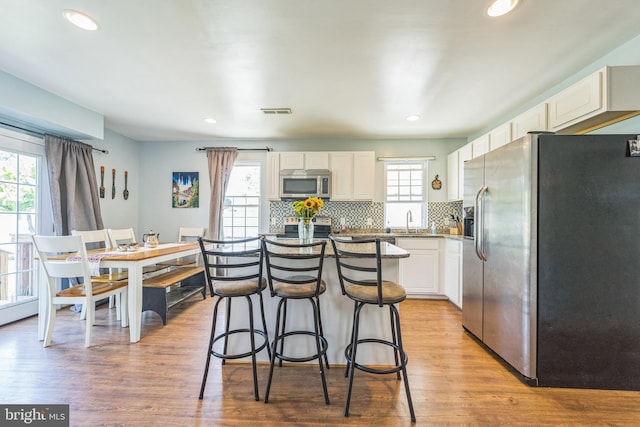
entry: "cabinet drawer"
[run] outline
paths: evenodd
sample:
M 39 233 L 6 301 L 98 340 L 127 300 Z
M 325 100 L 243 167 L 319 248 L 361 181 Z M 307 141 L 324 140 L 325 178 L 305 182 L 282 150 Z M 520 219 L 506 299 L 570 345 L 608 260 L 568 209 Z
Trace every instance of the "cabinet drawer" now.
M 420 250 L 439 250 L 439 241 L 442 239 L 436 238 L 425 238 L 413 237 L 411 238 L 398 238 L 396 241 L 396 245 L 403 249 L 409 250 L 413 249 Z

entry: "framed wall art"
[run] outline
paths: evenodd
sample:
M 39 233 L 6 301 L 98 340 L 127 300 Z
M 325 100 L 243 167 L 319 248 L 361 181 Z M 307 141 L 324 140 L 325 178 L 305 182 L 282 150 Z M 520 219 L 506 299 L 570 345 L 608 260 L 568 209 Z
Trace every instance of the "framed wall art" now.
M 172 172 L 172 208 L 199 208 L 199 172 Z

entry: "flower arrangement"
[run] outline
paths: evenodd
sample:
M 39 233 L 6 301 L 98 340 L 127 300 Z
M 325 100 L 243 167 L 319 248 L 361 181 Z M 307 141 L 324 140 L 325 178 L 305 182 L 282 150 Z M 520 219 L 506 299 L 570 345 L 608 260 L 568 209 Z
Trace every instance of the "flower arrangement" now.
M 314 218 L 318 213 L 324 204 L 323 200 L 317 197 L 312 197 L 302 201 L 296 201 L 291 204 L 293 208 L 295 216 L 299 218 L 303 218 L 305 223 L 308 223 L 310 219 Z

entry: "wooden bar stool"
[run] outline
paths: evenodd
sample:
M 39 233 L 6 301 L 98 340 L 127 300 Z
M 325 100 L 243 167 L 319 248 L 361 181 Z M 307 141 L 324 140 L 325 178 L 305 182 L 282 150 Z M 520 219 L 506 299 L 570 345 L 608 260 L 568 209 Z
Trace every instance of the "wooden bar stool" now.
M 356 241 L 340 239 L 330 236 L 335 255 L 337 267 L 342 293 L 355 302 L 351 340 L 345 351 L 347 366 L 346 374 L 349 379 L 344 413 L 345 417 L 349 415 L 349 409 L 355 369 L 374 374 L 383 374 L 396 373 L 399 381 L 401 371 L 403 378 L 412 422 L 416 422 L 410 391 L 406 369 L 408 358 L 402 344 L 402 338 L 399 313 L 396 305 L 406 299 L 406 291 L 398 283 L 382 280 L 381 243 L 379 238 Z M 359 339 L 359 330 L 361 309 L 366 305 L 376 305 L 381 308 L 388 306 L 390 311 L 392 341 L 374 338 Z M 363 365 L 356 361 L 358 345 L 363 343 L 385 345 L 394 349 L 395 365 L 387 369 Z
M 308 244 L 287 244 L 264 239 L 263 244 L 267 273 L 267 280 L 271 296 L 279 298 L 277 309 L 275 333 L 272 344 L 269 375 L 264 402 L 268 402 L 276 357 L 282 367 L 282 361 L 296 363 L 318 360 L 325 402 L 330 404 L 327 388 L 324 367 L 329 368 L 327 353 L 328 344 L 323 334 L 319 296 L 325 292 L 326 284 L 322 279 L 322 271 L 326 241 Z M 286 331 L 286 319 L 287 305 L 290 300 L 308 300 L 311 306 L 313 315 L 313 331 L 299 329 Z M 308 355 L 295 357 L 284 353 L 284 344 L 287 337 L 307 335 L 313 337 L 315 342 L 315 353 Z

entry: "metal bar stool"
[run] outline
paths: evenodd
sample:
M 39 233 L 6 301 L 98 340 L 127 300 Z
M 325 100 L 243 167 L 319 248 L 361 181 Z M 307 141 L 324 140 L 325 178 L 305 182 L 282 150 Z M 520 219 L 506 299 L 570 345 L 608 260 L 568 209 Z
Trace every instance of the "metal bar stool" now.
M 383 374 L 396 373 L 399 381 L 401 371 L 403 378 L 412 422 L 416 422 L 414 410 L 411 397 L 406 368 L 408 361 L 407 353 L 403 349 L 399 313 L 395 305 L 406 299 L 406 293 L 404 288 L 398 284 L 382 279 L 381 243 L 379 238 L 355 241 L 341 239 L 330 237 L 335 256 L 342 293 L 355 302 L 351 337 L 351 341 L 345 350 L 345 356 L 347 363 L 345 375 L 349 377 L 344 416 L 348 416 L 355 369 L 374 374 Z M 375 305 L 381 308 L 388 306 L 390 311 L 392 341 L 374 338 L 359 339 L 360 314 L 363 307 L 368 304 Z M 369 343 L 384 345 L 394 348 L 395 366 L 387 369 L 383 368 L 376 368 L 357 363 L 357 354 L 358 344 Z M 371 262 L 361 262 L 366 258 Z
M 214 305 L 212 325 L 205 369 L 200 392 L 199 399 L 202 401 L 207 378 L 211 355 L 222 359 L 222 365 L 227 360 L 244 358 L 250 356 L 252 361 L 255 401 L 259 400 L 256 358 L 256 354 L 266 347 L 270 358 L 271 354 L 264 311 L 262 292 L 266 287 L 266 281 L 263 277 L 263 255 L 260 237 L 240 240 L 228 241 L 198 239 L 203 257 L 206 277 L 210 288 L 211 295 L 218 298 Z M 232 300 L 238 297 L 244 297 L 248 305 L 248 313 L 249 327 L 230 330 L 230 320 Z M 244 353 L 228 354 L 228 338 L 236 334 L 247 334 L 250 339 L 250 349 Z M 215 335 L 218 306 L 222 300 L 226 300 L 226 324 L 224 333 Z M 258 295 L 263 329 L 259 330 L 254 328 L 252 295 Z M 224 339 L 224 348 L 222 354 L 213 349 L 215 342 Z M 263 342 L 257 347 L 255 340 L 256 335 L 262 336 Z
M 324 367 L 329 368 L 327 353 L 328 344 L 323 334 L 319 296 L 326 291 L 326 283 L 321 279 L 326 241 L 307 244 L 287 244 L 264 239 L 263 246 L 267 271 L 267 280 L 271 296 L 280 298 L 277 307 L 275 334 L 272 344 L 269 375 L 264 402 L 268 402 L 276 357 L 281 367 L 282 361 L 289 362 L 307 362 L 317 359 L 319 364 L 325 403 L 330 404 L 327 388 Z M 305 300 L 309 301 L 313 310 L 313 331 L 305 330 L 286 331 L 286 313 L 289 300 Z M 284 343 L 286 337 L 311 335 L 315 342 L 316 350 L 314 354 L 297 357 L 284 354 Z

